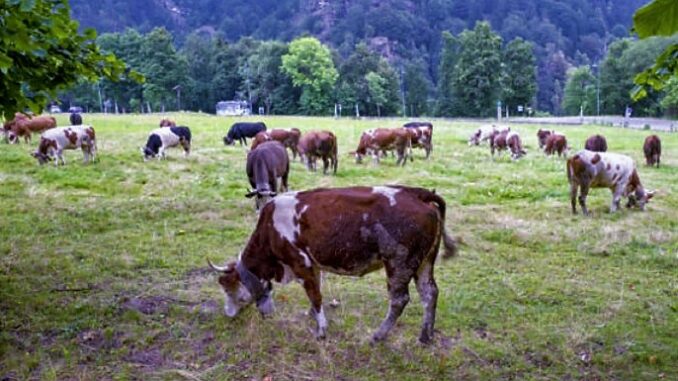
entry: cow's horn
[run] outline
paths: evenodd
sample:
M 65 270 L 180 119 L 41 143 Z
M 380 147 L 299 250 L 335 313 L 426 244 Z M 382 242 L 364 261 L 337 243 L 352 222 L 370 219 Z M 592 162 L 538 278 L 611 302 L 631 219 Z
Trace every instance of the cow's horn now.
M 248 194 L 247 192 L 245 196 L 247 198 L 251 198 L 258 194 L 257 190 L 248 190 Z
M 230 268 L 227 266 L 222 266 L 224 267 L 217 266 L 212 263 L 209 258 L 206 258 L 209 266 L 216 271 L 221 272 L 225 272 Z

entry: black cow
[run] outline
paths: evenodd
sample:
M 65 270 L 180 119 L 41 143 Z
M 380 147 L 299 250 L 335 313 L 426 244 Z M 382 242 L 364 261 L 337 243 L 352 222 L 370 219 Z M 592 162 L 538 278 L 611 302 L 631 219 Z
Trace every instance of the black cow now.
M 69 117 L 69 118 L 71 125 L 82 125 L 83 121 L 82 120 L 82 116 L 78 113 L 71 113 Z
M 239 122 L 233 124 L 229 130 L 227 134 L 223 139 L 225 145 L 233 145 L 236 139 L 240 141 L 240 145 L 247 144 L 246 138 L 248 137 L 252 138 L 256 136 L 256 134 L 262 131 L 266 131 L 266 125 L 262 122 Z
M 289 160 L 286 149 L 279 141 L 267 141 L 257 146 L 257 148 L 249 152 L 247 158 L 246 170 L 250 184 L 254 189 L 246 195 L 247 199 L 256 196 L 255 203 L 257 211 L 267 202 L 279 192 L 286 192 L 288 188 Z

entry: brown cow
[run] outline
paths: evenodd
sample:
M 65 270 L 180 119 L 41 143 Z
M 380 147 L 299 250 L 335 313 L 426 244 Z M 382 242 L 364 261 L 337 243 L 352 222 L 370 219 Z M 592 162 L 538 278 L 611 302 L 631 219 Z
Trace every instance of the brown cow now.
M 546 155 L 551 155 L 557 152 L 559 157 L 565 154 L 569 148 L 567 144 L 567 140 L 565 136 L 561 134 L 557 133 L 550 133 L 546 139 L 545 144 L 544 151 Z
M 255 189 L 246 194 L 247 199 L 256 196 L 255 203 L 257 211 L 267 202 L 279 192 L 284 192 L 288 190 L 289 160 L 285 147 L 279 141 L 269 141 L 261 144 L 255 149 L 250 151 L 247 156 L 246 170 L 250 185 Z
M 363 156 L 372 154 L 374 164 L 379 163 L 379 157 L 381 152 L 396 150 L 398 159 L 395 165 L 406 165 L 408 153 L 411 156 L 411 129 L 405 128 L 396 128 L 392 129 L 384 128 L 366 130 L 361 136 L 358 147 L 355 152 L 356 163 L 361 163 Z
M 646 163 L 649 167 L 655 164 L 658 168 L 660 164 L 661 148 L 661 141 L 657 135 L 649 135 L 645 140 L 643 148 L 644 154 L 646 159 Z
M 160 121 L 159 126 L 160 127 L 176 127 L 176 123 L 172 120 L 167 118 L 164 118 Z
M 245 306 L 254 303 L 262 315 L 270 315 L 274 309 L 271 293 L 273 280 L 284 283 L 295 278 L 300 280 L 312 305 L 311 312 L 317 323 L 316 337 L 325 338 L 327 326 L 320 289 L 320 272 L 325 271 L 352 276 L 361 276 L 385 266 L 390 304 L 386 318 L 373 336 L 372 341 L 384 340 L 409 301 L 409 283 L 413 278 L 425 310 L 419 341 L 426 343 L 433 337 L 438 291 L 434 276 L 434 267 L 441 240 L 444 245 L 444 258 L 456 254 L 455 242 L 444 228 L 446 204 L 441 197 L 425 189 L 400 186 L 376 186 L 310 190 L 279 195 L 263 207 L 256 227 L 238 261 L 219 268 L 208 261 L 211 267 L 220 273 L 219 282 L 225 294 L 224 313 L 233 318 Z
M 297 148 L 301 134 L 300 130 L 296 128 L 291 128 L 289 129 L 275 129 L 268 131 L 263 131 L 256 134 L 253 140 L 251 148 L 253 151 L 258 146 L 264 142 L 273 140 L 279 142 L 292 151 L 294 161 L 298 155 Z
M 56 127 L 56 119 L 51 116 L 44 116 L 30 117 L 20 113 L 16 113 L 14 119 L 4 124 L 4 128 L 5 140 L 11 143 L 19 143 L 20 137 L 24 137 L 24 142 L 29 143 L 30 142 L 32 133 L 41 133 L 49 129 Z
M 654 192 L 645 190 L 640 181 L 633 159 L 625 155 L 610 153 L 595 152 L 588 150 L 581 150 L 567 161 L 567 175 L 571 188 L 570 192 L 572 213 L 576 215 L 576 203 L 578 187 L 582 190 L 579 199 L 579 203 L 585 215 L 590 215 L 586 206 L 586 198 L 590 188 L 609 188 L 613 194 L 612 202 L 610 208 L 611 214 L 619 208 L 619 203 L 622 196 L 628 197 L 627 207 L 638 205 L 643 211 L 646 203 L 653 197 Z
M 494 134 L 490 141 L 491 153 L 493 157 L 496 149 L 500 153 L 507 148 L 510 151 L 512 160 L 516 160 L 526 154 L 526 151 L 523 149 L 521 140 L 519 134 L 515 131 L 505 130 Z
M 546 141 L 549 136 L 555 133 L 555 131 L 551 130 L 544 130 L 540 128 L 537 132 L 537 134 L 539 149 L 543 149 L 546 145 Z
M 606 140 L 604 136 L 597 134 L 588 138 L 585 143 L 585 149 L 590 151 L 599 152 L 606 152 L 608 148 Z
M 308 170 L 316 171 L 316 160 L 321 157 L 324 165 L 323 174 L 327 174 L 327 170 L 330 163 L 334 173 L 336 175 L 338 165 L 337 146 L 337 140 L 335 135 L 329 131 L 312 131 L 304 134 L 300 139 L 297 149 L 299 153 L 306 162 Z

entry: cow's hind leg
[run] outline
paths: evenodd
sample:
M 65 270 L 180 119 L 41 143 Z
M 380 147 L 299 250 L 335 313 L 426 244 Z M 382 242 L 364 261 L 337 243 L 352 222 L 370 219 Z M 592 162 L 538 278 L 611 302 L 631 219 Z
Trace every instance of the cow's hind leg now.
M 321 281 L 320 280 L 320 273 L 317 269 L 305 267 L 304 268 L 294 270 L 295 274 L 298 278 L 303 280 L 303 286 L 311 303 L 311 313 L 315 319 L 317 324 L 316 337 L 320 339 L 325 339 L 328 324 L 322 306 L 322 296 L 320 290 Z
M 420 296 L 421 302 L 424 308 L 424 315 L 422 327 L 419 339 L 422 343 L 429 343 L 433 337 L 433 332 L 435 321 L 438 293 L 438 289 L 434 277 L 433 271 L 434 267 L 435 255 L 429 255 L 421 265 L 415 277 L 417 290 Z M 437 246 L 433 253 L 437 252 Z
M 575 214 L 577 213 L 576 208 L 577 198 L 578 186 L 579 186 L 576 182 L 572 181 L 570 184 L 571 188 L 570 190 L 571 202 L 572 213 Z
M 586 200 L 589 190 L 589 186 L 588 182 L 585 182 L 581 184 L 581 190 L 580 188 L 581 193 L 579 197 L 579 201 L 583 214 L 587 216 L 589 215 L 589 212 L 586 206 Z
M 409 294 L 409 283 L 414 274 L 405 268 L 400 266 L 396 266 L 386 263 L 386 271 L 388 279 L 388 288 L 390 303 L 386 317 L 381 324 L 379 328 L 372 338 L 372 342 L 380 341 L 386 338 L 388 334 L 395 324 L 410 299 Z
M 326 175 L 329 167 L 329 159 L 327 156 L 323 156 L 322 158 L 323 162 L 323 174 Z

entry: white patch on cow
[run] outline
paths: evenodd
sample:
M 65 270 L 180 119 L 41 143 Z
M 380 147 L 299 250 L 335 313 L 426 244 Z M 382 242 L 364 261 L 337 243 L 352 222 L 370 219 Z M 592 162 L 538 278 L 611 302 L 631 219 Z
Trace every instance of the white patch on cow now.
M 389 201 L 390 206 L 395 206 L 396 204 L 395 196 L 399 191 L 399 189 L 395 188 L 388 187 L 382 186 L 377 186 L 372 188 L 372 192 L 375 193 L 380 194 L 386 197 Z
M 292 244 L 295 244 L 295 234 L 300 234 L 300 226 L 294 220 L 299 218 L 307 206 L 298 215 L 296 212 L 296 205 L 298 204 L 298 200 L 296 197 L 297 192 L 288 192 L 290 193 L 285 193 L 273 199 L 274 205 L 275 207 L 273 213 L 273 223 L 274 227 L 282 237 Z
M 302 250 L 300 248 L 299 253 L 304 259 L 304 262 L 305 266 L 310 268 L 312 264 L 308 254 Z
M 368 219 L 368 215 L 369 217 L 368 213 L 363 213 L 362 218 L 364 222 L 365 220 L 365 223 Z
M 316 318 L 318 325 L 319 329 L 322 330 L 326 329 L 328 325 L 327 320 L 325 316 L 323 307 L 321 305 L 320 311 L 316 314 Z

